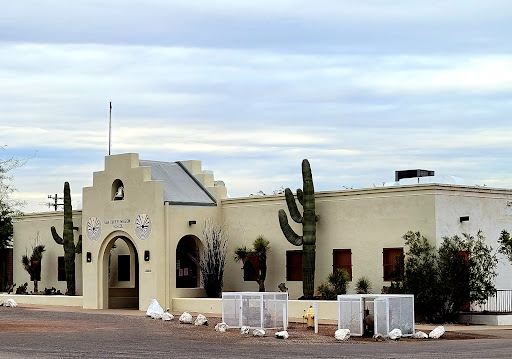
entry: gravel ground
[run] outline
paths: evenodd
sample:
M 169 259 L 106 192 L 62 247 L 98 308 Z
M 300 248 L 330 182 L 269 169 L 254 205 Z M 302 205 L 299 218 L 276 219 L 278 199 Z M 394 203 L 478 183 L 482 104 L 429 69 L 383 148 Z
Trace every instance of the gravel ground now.
M 292 323 L 289 329 L 290 339 L 282 340 L 274 338 L 274 330 L 269 330 L 264 338 L 240 335 L 239 329 L 234 328 L 225 333 L 215 333 L 214 326 L 221 318 L 210 317 L 210 326 L 199 326 L 181 324 L 175 319 L 170 322 L 152 319 L 137 311 L 96 311 L 77 309 L 36 308 L 32 307 L 10 308 L 0 307 L 0 359 L 37 358 L 181 358 L 197 359 L 201 357 L 229 359 L 250 358 L 295 358 L 299 357 L 316 358 L 418 358 L 422 359 L 443 358 L 510 358 L 511 338 L 491 339 L 487 336 L 447 332 L 441 340 L 419 340 L 405 339 L 398 341 L 375 342 L 370 338 L 351 337 L 347 342 L 336 342 L 333 336 L 336 325 L 320 325 L 320 333 L 316 335 L 300 323 Z M 449 340 L 475 338 L 471 340 Z
M 215 325 L 220 322 L 222 318 L 208 317 L 208 326 L 199 326 L 179 323 L 177 313 L 172 321 L 155 320 L 148 317 L 137 315 L 96 314 L 84 313 L 47 311 L 36 308 L 12 308 L 0 307 L 0 333 L 22 333 L 103 332 L 110 333 L 121 332 L 129 328 L 137 328 L 141 331 L 172 335 L 178 338 L 206 342 L 224 343 L 278 345 L 332 344 L 336 342 L 333 335 L 338 326 L 332 325 L 319 325 L 319 333 L 315 334 L 312 328 L 308 328 L 302 323 L 290 323 L 288 330 L 289 339 L 285 340 L 276 339 L 274 333 L 283 329 L 266 329 L 266 337 L 252 337 L 252 330 L 250 335 L 241 335 L 239 328 L 232 328 L 224 333 L 219 333 L 214 330 Z M 469 333 L 446 332 L 440 340 L 462 340 L 482 338 L 492 338 L 492 336 Z M 356 343 L 361 342 L 375 342 L 371 337 L 353 337 L 347 341 Z M 410 338 L 402 338 L 401 341 L 418 341 Z

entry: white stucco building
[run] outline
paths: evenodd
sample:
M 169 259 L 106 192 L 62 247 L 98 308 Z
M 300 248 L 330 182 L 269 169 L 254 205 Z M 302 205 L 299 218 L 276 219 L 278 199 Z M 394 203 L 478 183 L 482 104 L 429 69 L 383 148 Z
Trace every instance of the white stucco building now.
M 224 225 L 229 235 L 229 251 L 226 265 L 224 291 L 258 291 L 257 282 L 244 280 L 243 266 L 232 259 L 235 248 L 244 245 L 251 246 L 253 240 L 260 234 L 269 239 L 271 248 L 268 257 L 267 290 L 274 291 L 283 281 L 289 289 L 291 300 L 302 296 L 300 249 L 287 242 L 280 229 L 277 211 L 282 208 L 289 212 L 283 195 L 229 198 L 223 182 L 215 180 L 212 173 L 202 171 L 200 161 L 168 162 L 142 161 L 135 153 L 106 156 L 104 170 L 93 173 L 93 185 L 83 189 L 83 210 L 73 212 L 75 238 L 83 234 L 82 254 L 76 257 L 77 293 L 83 296 L 84 308 L 101 308 L 133 306 L 145 311 L 151 298 L 156 298 L 163 307 L 172 307 L 172 298 L 204 296 L 197 266 L 202 246 L 202 225 L 206 219 Z M 320 192 L 316 192 L 317 231 L 315 284 L 324 281 L 333 268 L 344 268 L 350 271 L 354 283 L 363 274 L 371 280 L 373 293 L 379 293 L 382 287 L 390 284 L 389 274 L 395 254 L 404 250 L 403 236 L 408 230 L 419 231 L 438 246 L 444 237 L 466 232 L 475 235 L 480 228 L 494 249 L 502 229 L 512 230 L 512 190 L 434 183 L 415 184 Z M 29 282 L 29 276 L 22 267 L 20 259 L 36 242 L 47 245 L 42 262 L 42 277 L 38 288 L 55 287 L 65 293 L 66 283 L 62 276 L 63 249 L 53 241 L 50 229 L 54 225 L 62 233 L 63 212 L 24 215 L 14 219 L 14 283 Z M 496 286 L 503 289 L 511 288 L 511 267 L 504 259 L 500 263 Z M 301 233 L 301 227 L 291 222 L 296 233 Z M 296 176 L 301 176 L 299 164 Z

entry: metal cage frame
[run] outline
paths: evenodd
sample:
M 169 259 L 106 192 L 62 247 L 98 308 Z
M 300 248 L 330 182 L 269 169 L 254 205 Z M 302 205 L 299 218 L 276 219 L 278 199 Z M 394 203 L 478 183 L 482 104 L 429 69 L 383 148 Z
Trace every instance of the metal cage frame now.
M 243 326 L 248 326 L 252 328 L 270 329 L 283 328 L 286 330 L 288 326 L 288 292 L 222 292 L 222 321 L 226 323 L 229 327 L 239 328 Z
M 352 295 L 338 295 L 337 299 L 338 303 L 338 329 L 349 329 L 354 336 L 362 336 L 364 333 L 364 326 L 365 310 L 366 304 L 373 303 L 374 329 L 375 334 L 387 335 L 392 330 L 396 328 L 400 329 L 405 337 L 414 334 L 414 295 L 410 294 L 354 294 Z M 404 305 L 404 301 L 409 302 L 409 305 Z M 402 320 L 408 316 L 409 320 Z

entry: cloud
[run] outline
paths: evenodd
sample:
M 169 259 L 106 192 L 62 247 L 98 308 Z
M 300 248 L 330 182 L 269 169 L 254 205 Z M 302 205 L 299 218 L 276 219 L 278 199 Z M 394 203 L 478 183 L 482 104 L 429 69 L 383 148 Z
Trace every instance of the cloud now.
M 129 3 L 90 1 L 49 1 L 44 4 L 9 2 L 0 14 L 0 133 L 12 156 L 25 157 L 38 150 L 37 156 L 14 174 L 20 197 L 34 201 L 61 190 L 63 181 L 70 181 L 79 199 L 79 188 L 92 184 L 92 171 L 103 170 L 103 159 L 108 150 L 109 101 L 113 103 L 112 119 L 113 153 L 138 152 L 141 158 L 167 161 L 198 159 L 226 183 L 231 196 L 244 196 L 262 189 L 267 193 L 281 186 L 300 186 L 300 160 L 310 158 L 317 190 L 334 190 L 352 186 L 359 187 L 393 179 L 394 170 L 419 167 L 464 177 L 467 183 L 484 183 L 504 187 L 512 180 L 503 164 L 512 154 L 507 142 L 512 129 L 508 116 L 512 109 L 512 50 L 508 36 L 510 3 L 506 1 L 390 1 L 384 6 L 377 0 L 351 2 L 325 1 L 313 4 L 309 1 L 134 1 Z

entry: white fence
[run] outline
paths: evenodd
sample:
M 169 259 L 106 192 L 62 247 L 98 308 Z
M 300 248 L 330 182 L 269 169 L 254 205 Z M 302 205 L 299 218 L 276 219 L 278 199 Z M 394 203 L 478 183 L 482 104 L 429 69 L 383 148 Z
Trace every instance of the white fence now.
M 373 322 L 373 333 L 378 334 L 386 335 L 392 330 L 396 328 L 400 329 L 405 337 L 414 333 L 414 295 L 400 295 L 402 294 L 390 295 L 362 294 L 358 295 L 338 295 L 338 328 L 349 329 L 354 336 L 362 336 L 365 331 L 365 325 L 371 325 Z
M 484 304 L 480 304 L 472 303 L 469 311 L 480 312 L 503 313 L 512 313 L 512 290 L 496 290 L 487 300 Z
M 222 295 L 222 320 L 230 327 L 235 327 L 248 326 L 252 328 L 282 328 L 286 329 L 288 325 L 288 293 L 278 292 L 224 292 Z

